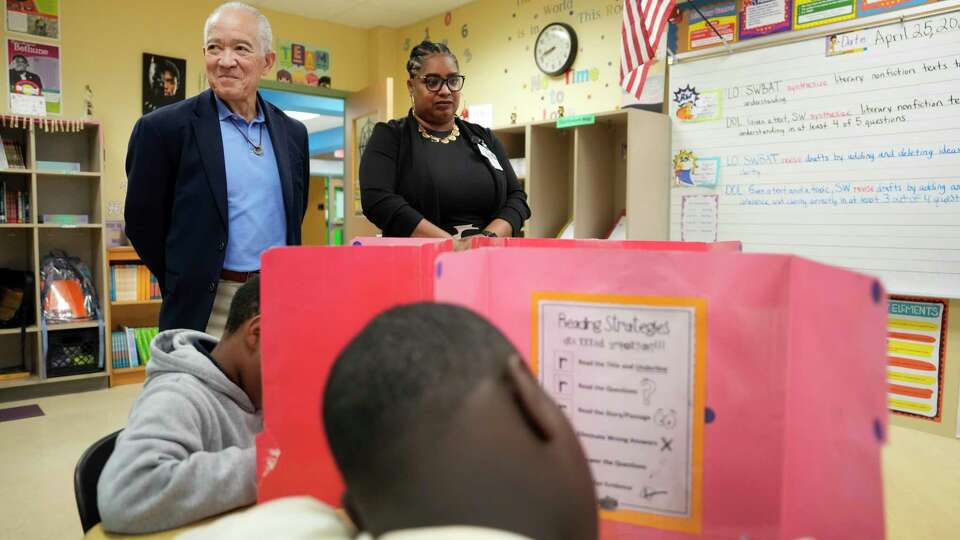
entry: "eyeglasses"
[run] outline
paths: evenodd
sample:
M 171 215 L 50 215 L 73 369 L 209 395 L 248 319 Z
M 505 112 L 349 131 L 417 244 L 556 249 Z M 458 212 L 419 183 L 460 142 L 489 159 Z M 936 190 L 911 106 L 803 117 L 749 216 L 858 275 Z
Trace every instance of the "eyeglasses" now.
M 435 75 L 429 75 L 417 77 L 419 79 L 423 81 L 428 91 L 433 92 L 439 92 L 445 83 L 451 92 L 457 92 L 462 89 L 465 81 L 465 76 L 458 74 L 445 78 Z

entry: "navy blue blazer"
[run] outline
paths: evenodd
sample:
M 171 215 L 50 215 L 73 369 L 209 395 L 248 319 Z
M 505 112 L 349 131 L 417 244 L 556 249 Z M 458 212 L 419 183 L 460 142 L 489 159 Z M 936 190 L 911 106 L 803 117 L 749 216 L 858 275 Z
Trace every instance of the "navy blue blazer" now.
M 204 330 L 212 309 L 229 237 L 226 175 L 219 117 L 212 91 L 208 90 L 194 97 L 160 109 L 142 117 L 134 127 L 126 155 L 127 191 L 125 209 L 126 234 L 142 260 L 159 281 L 163 297 L 159 325 L 161 330 L 177 328 Z M 309 173 L 308 135 L 305 126 L 257 96 L 276 155 L 286 217 L 287 245 L 300 245 L 301 227 L 308 199 Z

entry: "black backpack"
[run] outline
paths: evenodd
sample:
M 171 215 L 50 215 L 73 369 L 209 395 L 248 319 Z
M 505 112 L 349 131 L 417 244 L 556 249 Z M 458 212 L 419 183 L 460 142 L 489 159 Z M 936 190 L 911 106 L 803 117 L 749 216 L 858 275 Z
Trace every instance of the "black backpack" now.
M 35 284 L 33 272 L 8 269 L 0 269 L 0 329 L 7 328 L 21 328 L 21 363 L 26 366 L 26 328 L 35 324 Z

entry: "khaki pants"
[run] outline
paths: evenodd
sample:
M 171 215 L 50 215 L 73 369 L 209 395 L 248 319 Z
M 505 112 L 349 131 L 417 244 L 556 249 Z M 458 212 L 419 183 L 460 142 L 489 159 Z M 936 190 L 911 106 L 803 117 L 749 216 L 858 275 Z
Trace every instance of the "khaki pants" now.
M 222 338 L 224 333 L 232 300 L 237 291 L 243 284 L 238 282 L 230 281 L 219 279 L 215 301 L 206 328 L 206 333 L 218 339 Z

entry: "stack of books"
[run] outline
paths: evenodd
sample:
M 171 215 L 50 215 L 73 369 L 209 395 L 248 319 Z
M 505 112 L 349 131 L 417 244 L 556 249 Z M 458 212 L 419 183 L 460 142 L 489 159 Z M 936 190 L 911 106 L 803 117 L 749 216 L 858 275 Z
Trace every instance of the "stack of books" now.
M 132 302 L 154 300 L 160 300 L 161 296 L 158 281 L 143 264 L 132 264 L 128 265 L 110 265 L 110 301 L 115 302 Z
M 21 142 L 7 139 L 2 139 L 4 151 L 0 157 L 0 169 L 26 169 L 24 146 Z
M 137 328 L 123 327 L 122 330 L 112 332 L 113 368 L 116 369 L 146 366 L 150 359 L 150 343 L 159 332 L 158 327 L 147 327 Z
M 30 223 L 30 199 L 28 191 L 23 191 L 9 187 L 5 181 L 0 181 L 0 223 Z

